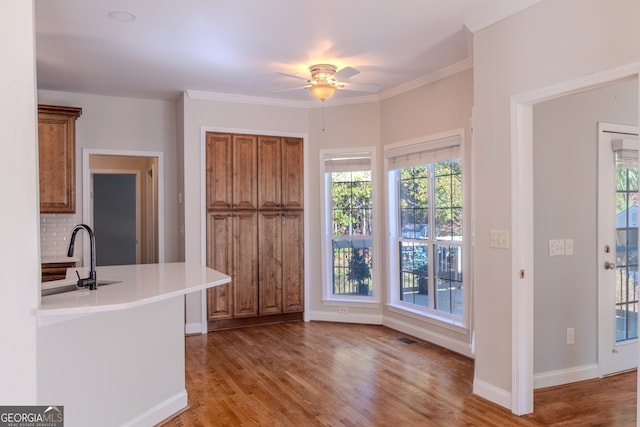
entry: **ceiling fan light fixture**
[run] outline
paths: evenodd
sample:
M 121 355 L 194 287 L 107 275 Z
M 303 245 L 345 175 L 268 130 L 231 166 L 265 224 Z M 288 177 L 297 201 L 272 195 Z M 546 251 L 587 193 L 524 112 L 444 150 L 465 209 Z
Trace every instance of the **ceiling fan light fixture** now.
M 334 94 L 337 88 L 336 85 L 331 84 L 327 82 L 318 82 L 308 87 L 308 88 L 315 98 L 321 101 L 329 100 Z

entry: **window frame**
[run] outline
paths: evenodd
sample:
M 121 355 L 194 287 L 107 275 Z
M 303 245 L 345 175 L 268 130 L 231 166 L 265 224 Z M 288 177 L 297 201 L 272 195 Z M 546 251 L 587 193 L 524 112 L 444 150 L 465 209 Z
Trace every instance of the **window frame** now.
M 386 224 L 389 238 L 387 243 L 387 305 L 390 311 L 418 319 L 461 332 L 468 332 L 471 307 L 470 300 L 472 284 L 472 275 L 470 270 L 472 263 L 470 258 L 471 250 L 469 179 L 470 173 L 466 164 L 464 129 L 460 128 L 451 131 L 384 146 L 384 164 L 387 198 L 387 219 Z M 435 297 L 434 292 L 437 287 L 435 278 L 431 278 L 429 293 L 429 308 L 403 301 L 400 294 L 400 241 L 412 241 L 429 245 L 428 250 L 432 252 L 431 245 L 447 245 L 455 242 L 447 240 L 403 238 L 400 226 L 401 220 L 399 198 L 400 169 L 408 166 L 393 167 L 393 159 L 425 152 L 446 152 L 447 148 L 454 145 L 459 146 L 459 156 L 462 173 L 462 243 L 454 243 L 461 248 L 463 285 L 462 317 L 434 309 L 433 301 Z M 430 277 L 434 273 L 433 257 L 429 257 Z M 434 193 L 430 190 L 429 198 L 432 202 Z M 434 224 L 429 224 L 430 231 L 434 229 Z M 437 162 L 444 159 L 439 159 L 424 164 Z M 430 209 L 435 206 L 430 202 Z
M 371 240 L 375 258 L 380 259 L 379 252 L 380 245 L 378 241 L 381 227 L 378 212 L 377 165 L 376 148 L 372 146 L 358 147 L 328 149 L 320 149 L 320 192 L 321 232 L 322 236 L 321 247 L 322 291 L 322 302 L 326 305 L 355 306 L 368 305 L 379 306 L 383 290 L 379 286 L 380 269 L 385 265 L 378 260 L 371 270 L 371 285 L 372 295 L 333 295 L 333 250 L 331 188 L 331 181 L 330 176 L 325 166 L 325 161 L 328 157 L 369 154 L 370 158 L 371 188 L 371 197 L 373 232 L 369 235 L 355 235 L 348 239 L 337 239 L 341 240 Z

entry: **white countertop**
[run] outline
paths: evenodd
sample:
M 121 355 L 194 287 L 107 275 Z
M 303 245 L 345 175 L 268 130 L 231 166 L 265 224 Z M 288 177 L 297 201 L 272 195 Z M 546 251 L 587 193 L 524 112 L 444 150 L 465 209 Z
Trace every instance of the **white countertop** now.
M 120 281 L 117 283 L 101 286 L 94 291 L 84 289 L 42 297 L 39 309 L 37 313 L 38 325 L 42 326 L 93 313 L 126 309 L 167 299 L 230 282 L 231 278 L 227 275 L 199 264 L 179 263 L 167 263 L 165 264 L 144 264 L 120 266 L 105 266 L 96 268 L 98 282 L 102 280 Z M 81 278 L 88 276 L 86 268 L 75 268 L 67 270 L 67 279 L 42 283 L 42 288 L 49 288 L 67 285 L 76 282 L 76 270 L 79 270 Z

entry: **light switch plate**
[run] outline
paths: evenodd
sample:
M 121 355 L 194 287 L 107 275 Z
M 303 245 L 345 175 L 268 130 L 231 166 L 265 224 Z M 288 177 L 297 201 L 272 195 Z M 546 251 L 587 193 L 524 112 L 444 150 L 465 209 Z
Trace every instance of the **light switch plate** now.
M 565 255 L 565 240 L 563 239 L 552 239 L 554 240 L 549 240 L 549 256 L 561 256 Z
M 495 248 L 509 249 L 509 232 L 505 230 L 491 230 L 490 235 L 490 247 Z
M 574 240 L 572 239 L 565 239 L 565 255 L 568 256 L 574 255 Z

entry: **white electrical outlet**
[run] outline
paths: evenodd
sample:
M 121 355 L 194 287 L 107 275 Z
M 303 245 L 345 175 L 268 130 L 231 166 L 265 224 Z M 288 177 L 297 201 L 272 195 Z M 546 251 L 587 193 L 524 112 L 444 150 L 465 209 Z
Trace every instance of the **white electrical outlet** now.
M 566 256 L 570 256 L 574 255 L 574 240 L 572 239 L 565 239 L 565 254 Z
M 565 255 L 565 240 L 563 239 L 555 239 L 553 240 L 549 240 L 549 256 L 560 256 Z
M 342 307 L 338 307 L 337 311 L 339 312 L 337 313 L 343 314 L 347 314 L 348 312 L 348 307 L 340 306 Z
M 575 343 L 575 332 L 574 328 L 567 328 L 566 335 L 566 340 L 568 345 L 571 345 Z
M 494 248 L 509 249 L 509 232 L 505 230 L 491 230 L 490 235 L 490 247 Z

